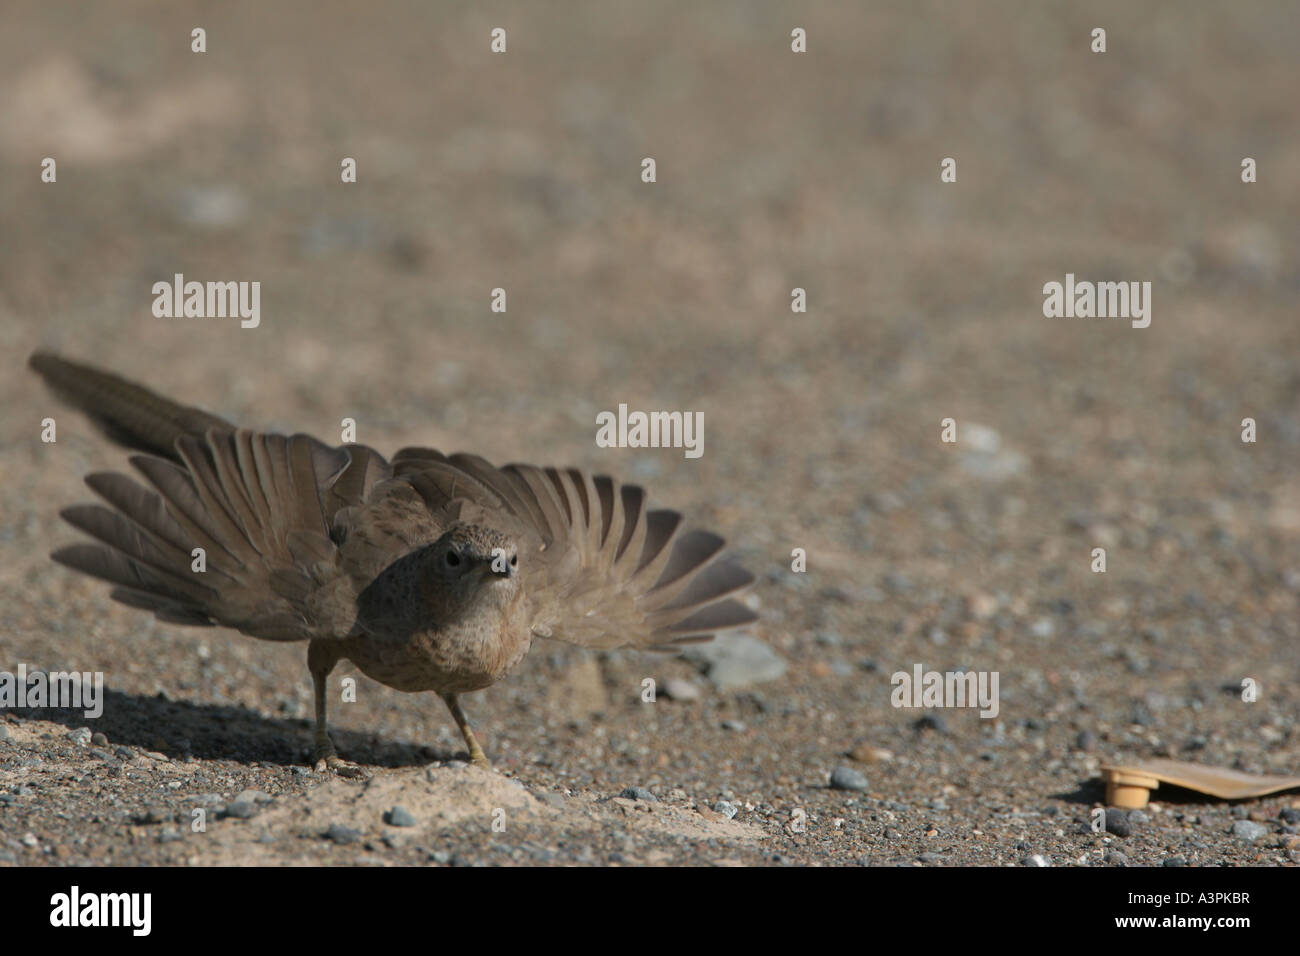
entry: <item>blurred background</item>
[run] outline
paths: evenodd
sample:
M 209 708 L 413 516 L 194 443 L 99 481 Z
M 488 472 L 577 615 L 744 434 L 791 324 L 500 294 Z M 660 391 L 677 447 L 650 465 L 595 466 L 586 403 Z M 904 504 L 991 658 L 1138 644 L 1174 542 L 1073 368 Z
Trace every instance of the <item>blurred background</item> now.
M 297 649 L 161 625 L 108 601 L 107 588 L 52 567 L 44 554 L 75 537 L 55 511 L 88 496 L 80 476 L 124 459 L 41 390 L 22 364 L 36 346 L 98 363 L 243 424 L 338 437 L 341 418 L 355 418 L 358 440 L 390 453 L 406 443 L 611 472 L 722 532 L 760 578 L 761 638 L 789 666 L 752 699 L 718 691 L 706 706 L 748 720 L 751 734 L 727 736 L 690 715 L 642 726 L 632 688 L 646 663 L 604 657 L 588 698 L 572 692 L 569 652 L 545 644 L 508 683 L 472 701 L 499 760 L 528 765 L 539 728 L 593 754 L 593 765 L 536 771 L 607 786 L 591 713 L 648 747 L 617 752 L 653 777 L 655 754 L 696 723 L 699 756 L 680 776 L 777 795 L 863 738 L 895 747 L 892 788 L 924 787 L 969 759 L 988 724 L 958 714 L 944 743 L 910 744 L 914 714 L 890 709 L 888 673 L 914 664 L 1002 670 L 1002 722 L 1032 742 L 1019 768 L 1045 792 L 1083 729 L 1111 752 L 1183 754 L 1192 740 L 1205 759 L 1266 771 L 1300 763 L 1294 729 L 1300 518 L 1300 176 L 1295 3 L 1105 3 L 122 3 L 89 5 L 7 0 L 0 40 L 0 333 L 8 370 L 0 379 L 0 582 L 3 658 L 102 669 L 124 694 L 166 694 L 294 719 L 309 717 L 310 684 Z M 703 411 L 705 454 L 596 448 L 595 415 L 618 407 Z M 176 273 L 195 280 L 261 281 L 261 324 L 153 317 L 151 285 Z M 1153 283 L 1152 323 L 1043 317 L 1042 285 L 1065 277 Z M 374 686 L 340 723 L 374 738 L 452 744 L 440 708 Z M 1219 689 L 1248 673 L 1271 690 L 1254 709 Z M 58 418 L 58 446 L 40 444 L 39 421 Z M 301 756 L 268 732 L 266 748 L 279 761 Z M 769 778 L 765 754 L 779 747 L 790 764 Z M 1095 546 L 1108 548 L 1107 574 L 1088 571 Z M 340 183 L 342 158 L 357 159 L 358 183 Z M 959 444 L 939 442 L 945 417 L 958 421 Z M 506 29 L 508 53 L 489 52 L 492 28 Z M 789 571 L 795 547 L 808 550 L 808 574 Z M 791 313 L 792 288 L 807 289 L 808 313 Z M 1258 422 L 1258 443 L 1240 442 L 1242 418 Z M 1242 158 L 1257 160 L 1258 183 L 1241 183 Z M 957 159 L 957 183 L 939 182 L 944 157 Z M 45 156 L 57 159 L 57 184 L 40 182 Z M 508 312 L 489 311 L 493 288 L 507 290 Z M 206 29 L 207 53 L 190 52 L 192 28 Z M 793 28 L 806 29 L 808 53 L 790 52 Z M 1093 27 L 1107 30 L 1107 53 L 1091 53 Z M 641 182 L 642 158 L 657 160 L 657 183 Z M 688 663 L 652 665 L 690 678 Z

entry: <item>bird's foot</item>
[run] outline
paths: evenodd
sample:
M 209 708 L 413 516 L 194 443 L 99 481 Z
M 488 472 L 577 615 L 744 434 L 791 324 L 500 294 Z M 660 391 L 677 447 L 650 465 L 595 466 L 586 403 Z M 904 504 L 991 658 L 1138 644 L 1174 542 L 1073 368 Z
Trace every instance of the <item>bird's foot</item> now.
M 330 773 L 342 777 L 354 779 L 369 779 L 370 775 L 368 771 L 353 762 L 342 759 L 335 751 L 332 745 L 318 745 L 313 752 L 311 760 L 316 773 Z

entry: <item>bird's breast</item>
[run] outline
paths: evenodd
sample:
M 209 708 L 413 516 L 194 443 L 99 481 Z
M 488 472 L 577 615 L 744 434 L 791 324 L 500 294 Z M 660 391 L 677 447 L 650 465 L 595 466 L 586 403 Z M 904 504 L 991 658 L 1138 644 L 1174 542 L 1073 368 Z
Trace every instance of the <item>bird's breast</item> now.
M 344 655 L 370 678 L 395 689 L 411 692 L 431 690 L 440 693 L 461 693 L 484 689 L 502 678 L 521 661 L 530 649 L 532 634 L 523 615 L 507 614 L 477 620 L 465 621 L 444 629 L 416 630 L 400 637 L 369 634 L 349 639 Z

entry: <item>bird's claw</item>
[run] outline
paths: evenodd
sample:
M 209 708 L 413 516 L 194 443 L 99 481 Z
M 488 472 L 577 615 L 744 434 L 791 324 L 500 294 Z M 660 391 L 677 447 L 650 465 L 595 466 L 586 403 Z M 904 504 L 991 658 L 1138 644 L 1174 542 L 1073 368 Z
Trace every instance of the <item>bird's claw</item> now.
M 355 763 L 345 760 L 338 756 L 332 747 L 326 748 L 317 748 L 312 757 L 315 773 L 331 773 L 337 776 L 352 779 L 369 779 L 370 775 L 366 770 Z

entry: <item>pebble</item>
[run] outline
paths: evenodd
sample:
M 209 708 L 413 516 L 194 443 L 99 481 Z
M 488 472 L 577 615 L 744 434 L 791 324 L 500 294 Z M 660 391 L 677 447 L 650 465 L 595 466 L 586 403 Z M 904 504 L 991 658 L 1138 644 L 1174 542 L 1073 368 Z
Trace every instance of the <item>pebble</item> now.
M 109 745 L 109 741 L 106 735 L 101 732 L 95 732 L 91 738 L 91 744 L 98 747 L 105 747 Z
M 1105 860 L 1108 864 L 1116 866 L 1126 866 L 1129 862 L 1129 857 L 1119 849 L 1113 848 L 1108 848 L 1105 855 Z
M 1091 753 L 1095 751 L 1097 746 L 1097 736 L 1091 730 L 1083 730 L 1076 736 L 1076 748 L 1086 753 Z
M 719 801 L 714 806 L 714 810 L 728 819 L 732 819 L 738 814 L 738 807 L 727 801 Z
M 1181 867 L 1186 865 L 1186 862 L 1184 858 L 1175 856 L 1176 857 L 1169 857 L 1163 860 L 1161 865 L 1167 867 Z
M 345 845 L 358 842 L 361 838 L 361 834 L 359 830 L 351 828 L 336 823 L 330 825 L 324 836 L 336 844 Z
M 1231 830 L 1233 836 L 1244 841 L 1253 842 L 1267 835 L 1269 831 L 1267 827 L 1262 824 L 1248 820 L 1239 820 L 1233 823 Z
M 67 732 L 67 737 L 74 745 L 81 746 L 88 746 L 91 742 L 93 735 L 89 728 L 80 728 Z
M 237 799 L 226 806 L 224 816 L 239 819 L 248 819 L 255 815 L 256 808 L 252 800 Z
M 1034 854 L 1025 858 L 1022 862 L 1022 866 L 1033 867 L 1051 867 L 1051 863 L 1050 858 L 1040 854 Z
M 1279 814 L 1280 818 L 1288 824 L 1300 824 L 1300 809 L 1290 808 L 1288 807 L 1281 810 Z
M 671 699 L 685 702 L 698 700 L 702 695 L 701 689 L 691 681 L 679 678 L 668 678 L 663 682 L 662 693 Z
M 453 860 L 453 853 L 446 851 L 436 851 L 430 854 L 430 860 L 441 865 L 450 865 Z
M 978 621 L 990 620 L 998 611 L 1000 603 L 996 597 L 990 594 L 982 592 L 976 592 L 967 596 L 966 602 L 967 612 L 970 617 Z
M 742 721 L 728 719 L 730 720 L 724 720 L 721 725 L 723 729 L 736 732 L 743 732 L 748 728 Z
M 638 786 L 631 786 L 624 789 L 619 795 L 621 798 L 643 801 L 650 801 L 657 802 L 658 798 L 649 790 Z
M 850 758 L 862 763 L 874 763 L 887 762 L 893 759 L 893 753 L 888 749 L 864 743 L 857 744 L 849 753 Z
M 1123 838 L 1130 836 L 1132 832 L 1132 824 L 1128 814 L 1121 809 L 1109 808 L 1105 812 L 1105 829 L 1107 833 Z
M 246 789 L 238 794 L 232 802 L 269 803 L 272 799 L 270 795 L 262 791 L 253 789 Z
M 718 636 L 711 643 L 693 647 L 685 653 L 688 658 L 705 664 L 708 679 L 718 690 L 729 691 L 780 678 L 787 672 L 787 662 L 761 640 L 746 634 L 727 634 Z
M 940 733 L 944 734 L 948 733 L 948 725 L 945 717 L 941 714 L 929 713 L 925 713 L 914 722 L 914 727 L 919 730 L 932 729 Z
M 959 464 L 967 473 L 979 478 L 995 482 L 1005 480 L 1025 471 L 1029 461 L 1023 454 L 1003 446 L 1001 437 L 995 429 L 975 423 L 963 422 L 958 427 L 957 441 L 960 451 Z
M 0 742 L 8 741 L 9 737 L 9 732 L 6 726 L 2 723 L 0 723 Z
M 399 805 L 394 805 L 384 816 L 384 822 L 391 826 L 400 827 L 412 827 L 416 826 L 416 820 L 409 810 Z
M 865 775 L 850 767 L 839 766 L 830 774 L 830 787 L 833 789 L 855 791 L 862 791 L 867 789 L 869 784 Z
M 921 854 L 918 858 L 923 863 L 934 865 L 940 865 L 944 862 L 941 854 L 932 852 L 926 852 Z

